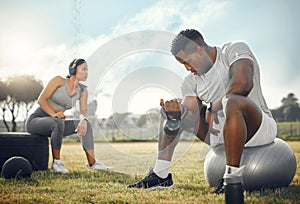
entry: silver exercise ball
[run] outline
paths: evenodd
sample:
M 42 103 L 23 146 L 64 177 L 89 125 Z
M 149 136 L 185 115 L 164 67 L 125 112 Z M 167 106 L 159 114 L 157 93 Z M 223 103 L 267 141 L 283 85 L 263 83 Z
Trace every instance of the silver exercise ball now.
M 273 143 L 267 145 L 255 147 L 245 147 L 243 153 L 241 160 L 240 166 L 245 165 L 243 176 L 244 184 L 244 189 L 248 191 L 259 190 L 265 188 L 275 188 L 288 186 L 291 182 L 296 172 L 296 158 L 290 146 L 284 141 L 278 138 L 276 138 Z M 206 179 L 210 186 L 217 187 L 219 179 L 223 177 L 225 171 L 226 159 L 224 148 L 224 145 L 220 145 L 208 151 L 204 163 L 204 174 Z

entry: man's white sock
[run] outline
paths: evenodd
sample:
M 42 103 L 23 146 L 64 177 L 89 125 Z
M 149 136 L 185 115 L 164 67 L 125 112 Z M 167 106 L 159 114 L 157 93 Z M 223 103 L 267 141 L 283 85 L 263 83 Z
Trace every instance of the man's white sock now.
M 163 160 L 158 160 L 160 159 L 156 160 L 156 163 L 154 168 L 153 171 L 156 175 L 162 178 L 166 178 L 167 177 L 169 173 L 169 169 L 171 165 L 171 161 Z
M 224 178 L 226 183 L 226 180 L 228 184 L 228 182 L 230 183 L 234 183 L 243 182 L 243 175 L 244 167 L 246 166 L 239 167 L 235 167 L 227 165 L 226 164 L 225 172 L 223 178 Z

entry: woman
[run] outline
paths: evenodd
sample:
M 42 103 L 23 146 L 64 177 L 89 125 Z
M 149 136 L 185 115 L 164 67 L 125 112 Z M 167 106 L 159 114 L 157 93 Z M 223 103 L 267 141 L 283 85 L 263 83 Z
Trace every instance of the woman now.
M 95 159 L 94 154 L 94 144 L 92 128 L 86 116 L 87 114 L 87 100 L 88 96 L 87 87 L 78 82 L 87 80 L 88 72 L 88 67 L 86 61 L 83 59 L 75 59 L 70 63 L 69 70 L 69 75 L 65 78 L 58 76 L 52 78 L 40 95 L 38 101 L 39 106 L 35 112 L 28 118 L 26 126 L 28 132 L 44 136 L 51 136 L 51 143 L 53 159 L 51 170 L 51 172 L 67 173 L 70 172 L 64 167 L 64 163 L 60 159 L 60 154 L 63 137 L 73 134 L 77 132 L 78 136 L 82 137 L 82 145 L 88 161 L 87 169 L 102 170 L 107 170 L 110 168 L 105 166 Z M 80 108 L 80 119 L 66 120 L 66 116 L 64 115 L 64 111 L 72 108 L 77 100 L 79 100 Z

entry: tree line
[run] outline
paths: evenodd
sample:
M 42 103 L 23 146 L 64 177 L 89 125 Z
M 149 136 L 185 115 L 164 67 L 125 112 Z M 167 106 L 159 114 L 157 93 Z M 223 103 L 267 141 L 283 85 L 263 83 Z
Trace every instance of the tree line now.
M 299 105 L 298 100 L 293 93 L 289 93 L 288 95 L 281 100 L 282 105 L 279 108 L 271 110 L 273 116 L 277 122 L 285 122 L 300 121 L 300 109 Z
M 28 116 L 28 112 L 33 106 L 37 100 L 39 95 L 43 89 L 43 85 L 42 81 L 38 80 L 33 76 L 29 75 L 15 75 L 10 77 L 4 81 L 0 79 L 0 116 L 2 116 L 2 120 L 7 130 L 13 132 L 17 131 L 17 124 L 16 119 L 18 118 L 25 121 Z M 300 121 L 300 109 L 297 97 L 293 93 L 289 93 L 288 95 L 281 100 L 282 105 L 279 108 L 271 110 L 272 114 L 277 122 L 289 121 Z M 113 120 L 118 120 L 117 123 L 120 124 L 120 120 L 127 117 L 129 113 L 120 114 L 118 113 L 113 113 L 115 114 L 108 118 L 108 125 L 113 129 L 116 125 L 116 121 Z M 135 122 L 137 127 L 142 127 L 146 125 L 149 114 L 145 114 L 140 116 Z M 7 122 L 11 120 L 11 125 Z M 153 112 L 152 110 L 152 114 L 157 115 Z M 21 112 L 24 115 L 20 115 Z
M 29 75 L 15 75 L 10 77 L 6 81 L 0 80 L 0 116 L 2 116 L 2 120 L 7 130 L 7 131 L 16 132 L 17 130 L 17 123 L 16 121 L 18 117 L 24 120 L 28 117 L 28 111 L 32 108 L 43 88 L 43 82 L 34 78 L 36 77 Z M 11 127 L 8 122 L 8 121 L 11 121 Z

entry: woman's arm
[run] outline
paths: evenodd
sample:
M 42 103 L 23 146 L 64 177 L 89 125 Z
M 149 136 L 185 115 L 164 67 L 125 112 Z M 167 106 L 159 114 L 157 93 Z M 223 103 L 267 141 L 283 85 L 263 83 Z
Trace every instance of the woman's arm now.
M 80 114 L 84 116 L 87 116 L 87 106 L 88 92 L 86 86 L 80 96 Z
M 84 88 L 83 92 L 81 93 L 79 102 L 80 104 L 80 121 L 76 129 L 79 136 L 85 136 L 85 135 L 87 131 L 87 120 L 88 122 L 87 115 L 87 103 L 88 95 L 87 88 Z
M 63 118 L 65 117 L 62 111 L 56 110 L 52 107 L 50 106 L 48 101 L 56 89 L 63 85 L 63 78 L 59 76 L 55 76 L 57 77 L 52 78 L 44 89 L 40 95 L 38 99 L 38 103 L 43 111 L 49 115 L 53 117 Z

